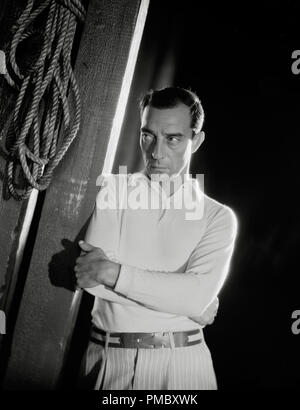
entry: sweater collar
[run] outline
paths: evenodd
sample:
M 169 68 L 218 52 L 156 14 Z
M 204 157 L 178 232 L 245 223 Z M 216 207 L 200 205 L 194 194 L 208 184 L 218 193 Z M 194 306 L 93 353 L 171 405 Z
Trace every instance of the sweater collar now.
M 166 202 L 175 201 L 173 202 L 177 203 L 182 200 L 182 196 L 184 196 L 184 203 L 189 206 L 197 201 L 202 201 L 204 194 L 197 179 L 193 178 L 187 173 L 182 180 L 180 177 L 171 178 L 171 180 L 174 185 L 175 190 L 173 194 L 168 197 L 164 194 L 164 198 Z M 129 174 L 128 184 L 134 186 L 140 181 L 147 184 L 149 188 L 154 190 L 158 193 L 161 194 L 158 181 L 153 180 L 147 177 L 143 171 Z

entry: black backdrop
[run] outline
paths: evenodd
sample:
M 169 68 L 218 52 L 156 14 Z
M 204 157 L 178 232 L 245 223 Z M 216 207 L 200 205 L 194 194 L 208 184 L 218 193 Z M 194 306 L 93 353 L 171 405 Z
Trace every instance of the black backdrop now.
M 189 87 L 197 93 L 202 101 L 206 115 L 204 130 L 206 134 L 205 142 L 194 156 L 190 172 L 204 174 L 205 193 L 232 207 L 239 219 L 239 233 L 230 272 L 220 295 L 220 308 L 214 324 L 205 328 L 205 336 L 213 357 L 219 388 L 223 390 L 237 390 L 300 389 L 300 336 L 292 333 L 292 312 L 300 309 L 300 283 L 298 263 L 298 251 L 300 224 L 298 215 L 300 207 L 299 186 L 297 174 L 300 101 L 300 77 L 291 72 L 292 52 L 300 48 L 300 33 L 299 28 L 300 2 L 284 1 L 225 3 L 185 0 L 151 0 L 145 28 L 114 166 L 114 172 L 118 172 L 119 165 L 127 165 L 129 172 L 140 170 L 141 162 L 138 145 L 139 121 L 136 101 L 147 88 L 171 85 Z M 74 386 L 81 355 L 87 342 L 88 331 L 83 332 L 83 326 L 88 327 L 92 298 L 85 294 L 64 377 L 63 388 Z
M 206 340 L 211 350 L 220 389 L 224 390 L 300 388 L 300 335 L 294 335 L 291 330 L 293 311 L 300 310 L 300 284 L 298 262 L 300 200 L 297 167 L 299 154 L 298 143 L 300 123 L 300 75 L 291 73 L 292 52 L 300 48 L 300 32 L 299 27 L 300 1 L 244 1 L 239 3 L 193 0 L 150 0 L 150 7 L 125 120 L 116 163 L 124 164 L 124 156 L 132 167 L 139 168 L 140 161 L 132 144 L 137 138 L 125 135 L 133 115 L 137 123 L 136 100 L 141 91 L 149 86 L 174 84 L 192 88 L 201 98 L 206 114 L 205 124 L 206 140 L 193 159 L 191 170 L 193 174 L 205 173 L 205 193 L 232 207 L 238 216 L 239 232 L 231 270 L 220 296 L 220 309 L 214 324 L 205 329 Z M 92 299 L 86 294 L 80 314 L 62 384 L 63 388 L 74 386 L 84 344 L 87 339 Z M 165 61 L 174 61 L 174 69 L 160 74 Z M 130 152 L 135 158 L 128 160 L 128 153 L 121 149 L 126 145 L 131 137 Z M 166 50 L 172 57 L 165 58 Z
M 294 335 L 291 330 L 293 311 L 300 309 L 300 284 L 298 264 L 299 224 L 299 185 L 297 176 L 300 100 L 300 77 L 291 72 L 292 51 L 300 48 L 300 35 L 299 26 L 300 4 L 296 2 L 242 2 L 238 5 L 226 2 L 222 4 L 198 1 L 162 1 L 152 0 L 145 35 L 148 42 L 159 35 L 163 43 L 175 41 L 176 61 L 176 72 L 174 84 L 190 88 L 197 92 L 203 103 L 206 114 L 204 129 L 206 133 L 205 143 L 194 157 L 191 169 L 192 174 L 204 173 L 206 193 L 234 208 L 239 220 L 239 233 L 231 271 L 220 296 L 220 308 L 215 324 L 206 328 L 206 340 L 212 352 L 220 390 L 300 388 L 300 335 Z

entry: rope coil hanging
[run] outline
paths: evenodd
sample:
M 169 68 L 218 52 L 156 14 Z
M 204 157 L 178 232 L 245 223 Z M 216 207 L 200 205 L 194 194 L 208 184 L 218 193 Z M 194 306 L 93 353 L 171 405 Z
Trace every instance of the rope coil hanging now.
M 9 49 L 6 53 L 8 65 L 5 77 L 8 83 L 18 91 L 17 100 L 9 121 L 5 144 L 8 157 L 6 167 L 7 171 L 6 182 L 8 191 L 15 199 L 20 200 L 28 198 L 33 188 L 44 190 L 49 186 L 54 169 L 58 165 L 76 136 L 79 129 L 81 108 L 79 90 L 73 72 L 71 64 L 71 51 L 76 28 L 76 19 L 83 23 L 85 16 L 85 11 L 80 0 L 28 0 L 27 5 L 16 23 Z M 21 68 L 17 56 L 18 47 L 24 42 L 34 38 L 40 41 L 39 53 L 35 52 L 35 60 L 29 67 Z M 25 184 L 21 188 L 17 188 L 16 178 L 23 178 Z M 72 94 L 74 105 L 73 111 L 71 110 L 68 94 Z

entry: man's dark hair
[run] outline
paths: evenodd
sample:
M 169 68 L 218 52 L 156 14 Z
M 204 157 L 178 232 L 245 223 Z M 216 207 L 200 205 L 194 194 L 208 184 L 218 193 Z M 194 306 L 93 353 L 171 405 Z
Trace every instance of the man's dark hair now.
M 191 120 L 191 128 L 193 129 L 194 133 L 198 133 L 201 129 L 203 125 L 204 117 L 204 111 L 200 101 L 197 95 L 193 92 L 189 90 L 183 88 L 177 87 L 168 87 L 163 89 L 155 90 L 149 90 L 143 97 L 140 102 L 140 107 L 141 115 L 146 107 L 149 106 L 160 109 L 168 108 L 172 108 L 182 103 L 190 108 Z

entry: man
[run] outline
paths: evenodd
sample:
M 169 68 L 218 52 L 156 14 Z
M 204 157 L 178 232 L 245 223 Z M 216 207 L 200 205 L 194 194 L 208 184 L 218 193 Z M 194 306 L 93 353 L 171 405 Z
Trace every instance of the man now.
M 103 178 L 90 224 L 84 242 L 79 242 L 82 251 L 75 268 L 78 286 L 84 288 L 95 296 L 91 339 L 83 363 L 83 371 L 86 381 L 91 382 L 96 389 L 218 389 L 210 352 L 204 340 L 203 327 L 212 322 L 218 306 L 217 296 L 226 278 L 234 246 L 237 228 L 236 217 L 230 208 L 206 196 L 201 190 L 197 180 L 188 176 L 191 156 L 201 145 L 204 140 L 203 124 L 204 114 L 199 98 L 193 92 L 180 88 L 171 87 L 147 93 L 141 103 L 141 128 L 140 143 L 145 166 L 141 172 L 129 175 L 110 175 Z

